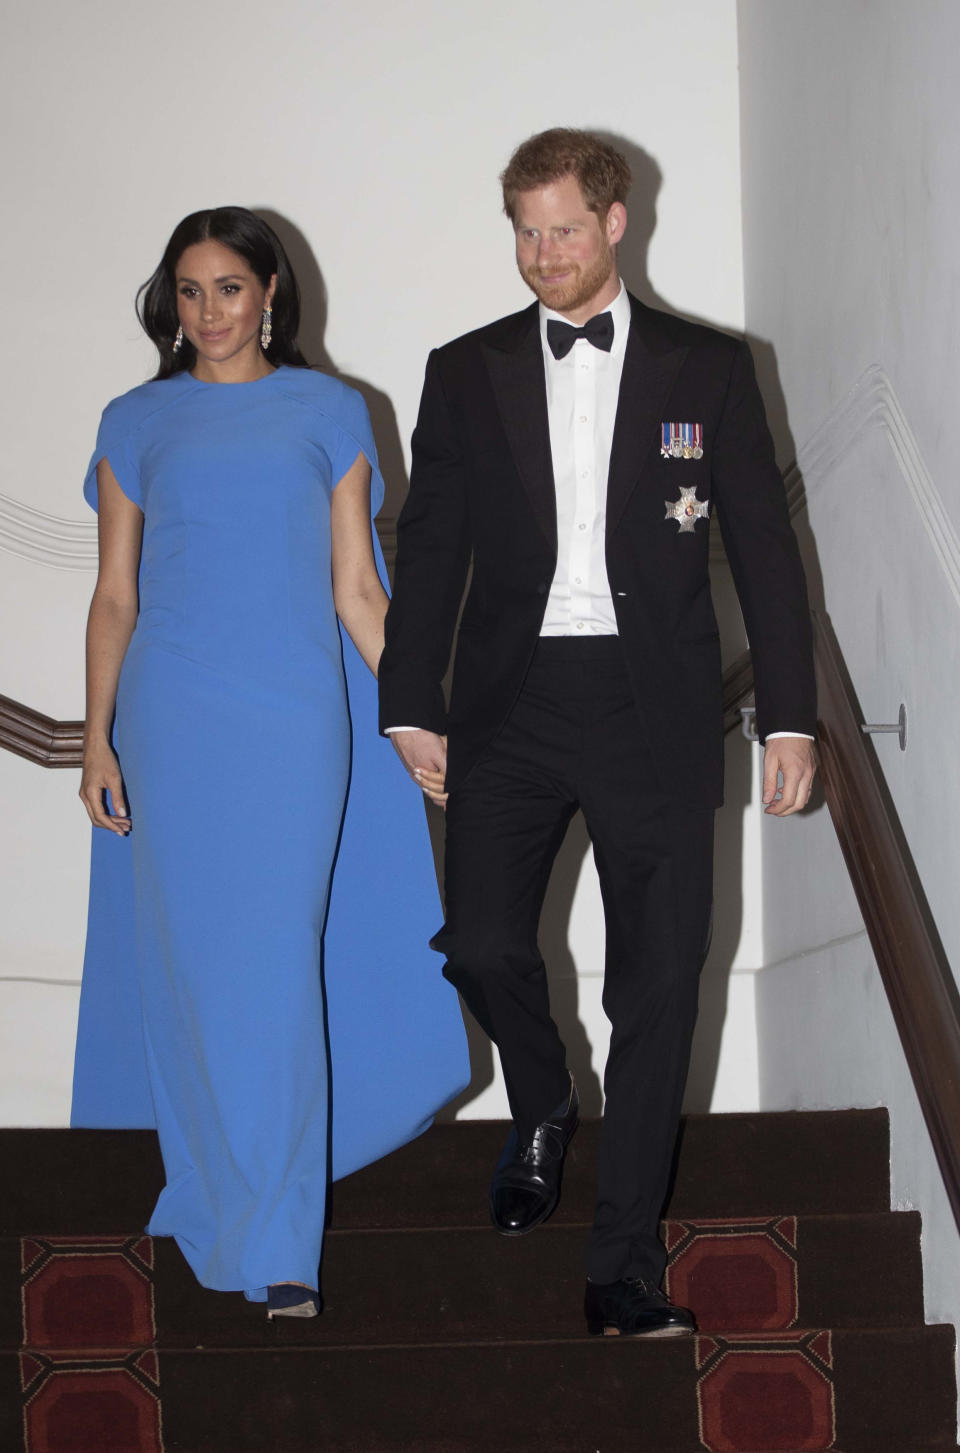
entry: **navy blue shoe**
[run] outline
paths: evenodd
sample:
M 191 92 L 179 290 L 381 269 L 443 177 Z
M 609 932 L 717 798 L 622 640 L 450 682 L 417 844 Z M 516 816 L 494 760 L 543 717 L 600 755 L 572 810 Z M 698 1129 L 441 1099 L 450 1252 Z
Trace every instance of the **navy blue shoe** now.
M 318 1292 L 294 1283 L 279 1283 L 268 1287 L 267 1316 L 270 1321 L 278 1317 L 293 1317 L 308 1318 L 318 1316 L 320 1309 L 320 1300 Z

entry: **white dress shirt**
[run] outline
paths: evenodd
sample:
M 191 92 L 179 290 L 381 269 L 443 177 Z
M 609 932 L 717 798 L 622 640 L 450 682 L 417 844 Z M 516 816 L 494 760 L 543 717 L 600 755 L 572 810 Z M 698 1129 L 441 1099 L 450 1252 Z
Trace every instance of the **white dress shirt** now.
M 615 635 L 618 631 L 607 575 L 605 553 L 607 478 L 631 311 L 627 291 L 621 281 L 619 293 L 608 309 L 614 324 L 613 344 L 607 353 L 581 337 L 561 360 L 555 358 L 546 339 L 549 319 L 570 323 L 563 315 L 539 304 L 539 323 L 545 370 L 549 430 L 556 498 L 558 557 L 541 630 L 542 636 Z

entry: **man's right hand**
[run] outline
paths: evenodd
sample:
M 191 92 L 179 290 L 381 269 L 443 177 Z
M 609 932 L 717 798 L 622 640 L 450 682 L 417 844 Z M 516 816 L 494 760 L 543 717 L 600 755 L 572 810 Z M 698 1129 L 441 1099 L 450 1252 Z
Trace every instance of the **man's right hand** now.
M 446 768 L 446 738 L 424 729 L 416 729 L 390 732 L 390 739 L 408 772 L 416 783 L 433 802 L 442 808 L 446 806 L 447 796 L 444 787 Z

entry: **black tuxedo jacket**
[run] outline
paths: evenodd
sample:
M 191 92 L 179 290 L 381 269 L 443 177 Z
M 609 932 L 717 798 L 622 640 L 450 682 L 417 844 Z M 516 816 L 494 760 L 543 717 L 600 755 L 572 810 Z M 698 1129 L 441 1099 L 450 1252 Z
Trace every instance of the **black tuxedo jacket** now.
M 816 712 L 809 613 L 801 564 L 748 347 L 724 334 L 650 309 L 630 297 L 632 311 L 609 468 L 606 526 L 607 572 L 623 649 L 646 739 L 666 792 L 673 798 L 708 807 L 722 800 L 722 729 L 720 646 L 708 579 L 708 522 L 684 533 L 665 510 L 690 485 L 717 510 L 753 653 L 759 732 L 815 732 Z M 503 724 L 520 690 L 539 634 L 557 559 L 556 510 L 537 304 L 431 352 L 415 434 L 410 492 L 398 521 L 398 561 L 380 672 L 380 726 L 413 725 L 448 735 L 448 789 L 454 791 Z M 661 421 L 700 423 L 704 432 L 701 460 L 661 457 Z M 449 711 L 441 691 L 470 562 L 472 579 L 460 622 Z

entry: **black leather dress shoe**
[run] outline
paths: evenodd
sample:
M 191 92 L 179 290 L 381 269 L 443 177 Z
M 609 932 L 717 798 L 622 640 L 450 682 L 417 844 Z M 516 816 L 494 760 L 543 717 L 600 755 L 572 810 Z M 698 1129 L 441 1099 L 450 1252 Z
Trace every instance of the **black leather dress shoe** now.
M 490 1214 L 495 1229 L 504 1236 L 519 1236 L 530 1232 L 552 1213 L 558 1203 L 563 1162 L 566 1149 L 578 1123 L 579 1100 L 572 1078 L 569 1100 L 537 1127 L 529 1144 L 523 1145 L 514 1126 L 496 1166 L 490 1190 Z
M 690 1335 L 696 1330 L 692 1313 L 685 1308 L 674 1306 L 660 1289 L 640 1278 L 625 1278 L 609 1284 L 587 1282 L 584 1307 L 589 1333 L 595 1335 L 660 1338 Z

